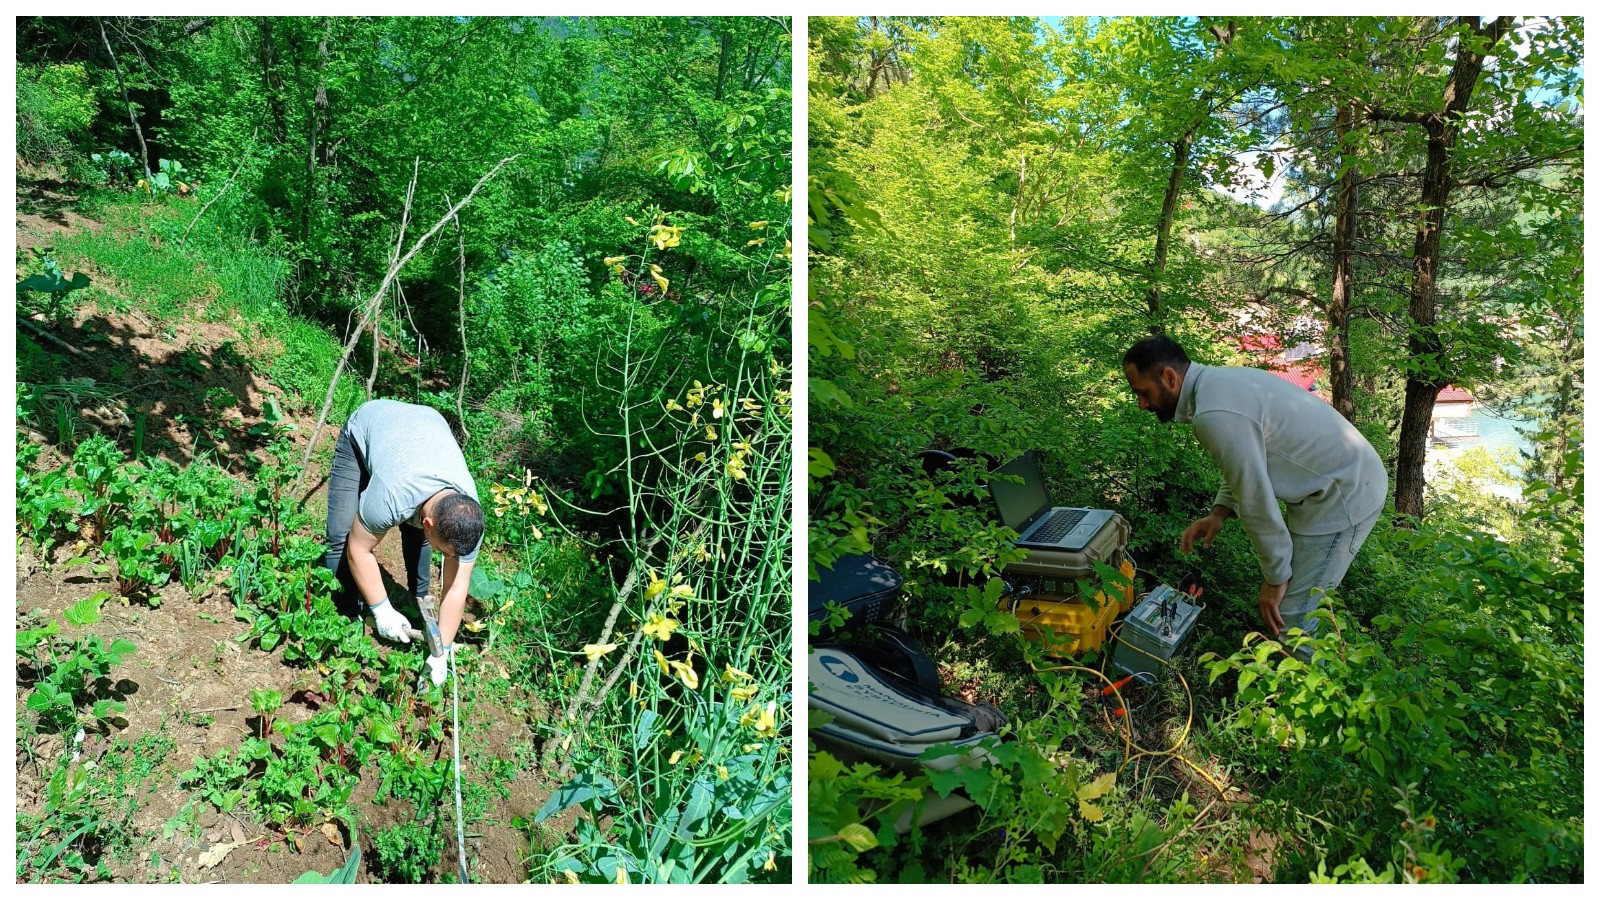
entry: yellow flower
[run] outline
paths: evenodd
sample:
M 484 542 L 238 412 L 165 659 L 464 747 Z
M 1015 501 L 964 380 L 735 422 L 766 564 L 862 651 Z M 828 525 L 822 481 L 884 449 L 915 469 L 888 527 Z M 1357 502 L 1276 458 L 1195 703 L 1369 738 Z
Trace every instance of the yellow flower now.
M 650 569 L 648 573 L 648 582 L 645 591 L 645 600 L 649 601 L 660 595 L 666 589 L 667 585 L 665 580 L 659 577 L 654 569 Z
M 758 686 L 751 684 L 733 688 L 731 694 L 734 700 L 741 703 L 749 702 L 758 692 Z
M 720 419 L 724 413 L 724 407 L 723 402 L 719 399 L 714 399 L 712 405 L 712 412 L 711 414 L 713 419 Z
M 629 695 L 630 699 L 636 698 L 638 693 L 638 683 L 630 680 L 629 689 Z
M 694 460 L 698 462 L 703 463 L 707 460 L 707 456 L 704 452 L 700 452 L 694 456 Z
M 749 223 L 749 228 L 753 230 L 759 230 L 766 227 L 768 224 L 768 220 L 759 220 L 757 221 L 753 221 Z
M 742 752 L 752 752 L 761 749 L 764 745 L 762 742 L 753 742 L 742 745 Z
M 685 751 L 681 750 L 677 750 L 672 753 L 669 758 L 669 766 L 675 766 L 685 754 Z
M 718 437 L 718 434 L 714 427 L 707 425 L 705 429 L 706 441 L 716 441 Z
M 716 770 L 720 780 L 726 781 L 730 776 L 726 766 L 722 765 L 718 765 Z
M 782 203 L 789 203 L 792 196 L 792 186 L 787 185 L 774 191 L 774 196 Z
M 755 402 L 754 398 L 741 398 L 742 405 L 745 412 L 758 416 L 762 409 L 761 405 Z
M 639 224 L 635 219 L 630 216 L 624 216 L 625 220 L 628 224 L 636 226 Z
M 763 866 L 763 871 L 776 871 L 776 852 L 770 852 Z
M 728 462 L 726 469 L 728 476 L 734 480 L 739 481 L 745 480 L 746 477 L 744 460 L 740 457 L 736 457 Z
M 621 255 L 617 256 L 610 256 L 603 259 L 604 264 L 609 267 L 618 265 L 626 259 L 626 256 Z
M 679 623 L 673 619 L 664 617 L 659 614 L 653 614 L 640 629 L 644 634 L 657 640 L 664 642 L 670 638 L 673 631 L 679 627 Z
M 486 626 L 478 621 L 471 621 L 469 622 L 463 622 L 461 626 L 474 633 L 481 632 Z
M 625 867 L 619 865 L 616 868 L 615 884 L 624 885 L 630 883 Z
M 765 708 L 753 706 L 741 717 L 740 724 L 752 727 L 760 737 L 768 737 L 776 735 L 776 702 L 769 702 Z
M 669 662 L 666 658 L 659 650 L 653 651 L 655 659 L 663 674 L 670 677 L 672 673 Z
M 765 238 L 758 238 L 747 241 L 746 247 L 759 246 L 765 244 Z
M 750 682 L 754 680 L 752 675 L 736 668 L 729 664 L 725 664 L 725 670 L 721 677 L 722 682 L 730 684 Z
M 701 543 L 696 547 L 695 554 L 697 561 L 703 564 L 709 562 L 712 558 L 711 554 L 707 551 L 705 543 Z M 704 454 L 700 454 L 701 460 L 702 462 Z
M 683 229 L 677 226 L 670 226 L 658 223 L 651 228 L 650 235 L 650 240 L 655 243 L 658 250 L 679 246 Z
M 668 664 L 682 683 L 691 690 L 697 690 L 699 685 L 699 676 L 692 666 L 693 655 L 692 652 L 686 661 L 669 661 Z
M 674 398 L 669 398 L 666 402 L 665 408 L 667 412 L 683 410 L 683 407 Z
M 657 284 L 664 293 L 667 290 L 670 282 L 661 274 L 661 270 L 659 266 L 655 264 L 650 264 L 650 276 Z
M 782 256 L 785 260 L 792 260 L 792 240 L 785 240 L 784 249 Z
M 692 587 L 685 583 L 680 583 L 674 585 L 669 592 L 669 598 L 690 599 L 694 597 L 694 592 Z
M 595 661 L 615 650 L 618 645 L 613 643 L 607 643 L 605 644 L 588 644 L 584 646 L 583 652 L 590 661 Z
M 566 869 L 564 872 L 565 879 L 567 883 L 574 884 L 580 883 L 579 877 L 575 871 L 571 869 Z

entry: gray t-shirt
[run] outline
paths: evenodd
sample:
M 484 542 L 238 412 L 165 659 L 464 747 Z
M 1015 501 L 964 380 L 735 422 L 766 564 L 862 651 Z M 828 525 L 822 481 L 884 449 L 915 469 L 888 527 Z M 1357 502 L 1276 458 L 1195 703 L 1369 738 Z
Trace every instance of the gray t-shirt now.
M 478 492 L 463 455 L 445 419 L 433 408 L 380 398 L 363 404 L 351 416 L 344 427 L 370 475 L 369 483 L 359 496 L 358 515 L 364 527 L 377 536 L 402 523 L 421 528 L 421 505 L 440 490 L 451 489 L 478 500 Z M 479 547 L 457 557 L 466 563 L 475 560 Z

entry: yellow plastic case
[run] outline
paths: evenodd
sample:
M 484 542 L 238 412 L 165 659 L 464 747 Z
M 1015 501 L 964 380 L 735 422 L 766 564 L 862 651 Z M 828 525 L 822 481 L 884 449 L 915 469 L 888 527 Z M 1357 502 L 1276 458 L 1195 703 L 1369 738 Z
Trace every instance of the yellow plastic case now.
M 1133 564 L 1124 554 L 1130 530 L 1125 519 L 1116 515 L 1085 549 L 1074 552 L 1029 550 L 1027 558 L 1006 568 L 1007 578 L 1023 578 L 1035 585 L 1035 592 L 1018 603 L 1004 596 L 999 606 L 1017 617 L 1023 638 L 1042 645 L 1045 653 L 1055 657 L 1075 655 L 1097 649 L 1103 644 L 1111 622 L 1133 607 Z M 1092 565 L 1097 562 L 1115 566 L 1127 581 L 1123 590 L 1110 598 L 1097 590 L 1093 608 L 1079 597 L 1078 580 L 1099 580 Z

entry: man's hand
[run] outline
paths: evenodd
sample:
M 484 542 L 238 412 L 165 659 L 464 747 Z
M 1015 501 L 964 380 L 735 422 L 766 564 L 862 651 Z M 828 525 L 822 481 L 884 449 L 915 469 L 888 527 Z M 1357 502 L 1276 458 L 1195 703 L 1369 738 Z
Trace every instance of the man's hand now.
M 388 640 L 403 644 L 410 644 L 410 621 L 400 613 L 386 599 L 377 606 L 370 607 L 378 635 Z
M 446 646 L 441 654 L 434 656 L 430 656 L 426 659 L 424 669 L 418 680 L 416 690 L 420 693 L 428 689 L 430 682 L 433 687 L 442 686 L 447 676 L 449 660 L 453 653 L 453 646 Z
M 1210 515 L 1194 521 L 1185 529 L 1180 538 L 1180 551 L 1184 553 L 1190 553 L 1196 542 L 1200 542 L 1203 548 L 1209 549 L 1224 523 L 1223 517 L 1214 512 Z
M 1274 585 L 1263 582 L 1258 595 L 1258 604 L 1262 620 L 1268 631 L 1275 637 L 1281 637 L 1284 629 L 1284 622 L 1279 608 L 1286 591 L 1287 583 Z

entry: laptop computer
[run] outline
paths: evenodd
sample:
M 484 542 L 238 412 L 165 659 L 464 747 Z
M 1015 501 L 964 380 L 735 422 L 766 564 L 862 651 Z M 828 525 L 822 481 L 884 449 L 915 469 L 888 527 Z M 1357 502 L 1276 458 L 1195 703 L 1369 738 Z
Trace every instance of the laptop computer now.
M 1022 478 L 1021 484 L 1011 480 L 991 478 L 987 486 L 1003 524 L 1019 533 L 1016 545 L 1024 548 L 1075 551 L 1085 548 L 1114 514 L 1108 510 L 1052 506 L 1046 491 L 1034 451 L 1030 450 L 993 471 L 990 475 L 1013 475 Z

